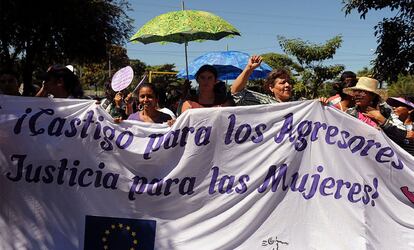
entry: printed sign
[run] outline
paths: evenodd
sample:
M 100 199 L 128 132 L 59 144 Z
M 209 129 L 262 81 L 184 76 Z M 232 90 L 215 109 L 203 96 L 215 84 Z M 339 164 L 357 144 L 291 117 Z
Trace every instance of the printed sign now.
M 128 87 L 131 83 L 134 75 L 133 70 L 130 66 L 125 66 L 127 67 L 122 68 L 115 73 L 112 78 L 111 85 L 112 89 L 117 92 L 122 90 Z

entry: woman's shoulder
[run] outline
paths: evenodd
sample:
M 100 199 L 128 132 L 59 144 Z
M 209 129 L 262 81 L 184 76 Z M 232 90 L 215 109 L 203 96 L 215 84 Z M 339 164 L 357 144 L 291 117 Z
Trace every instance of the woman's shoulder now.
M 128 116 L 128 120 L 135 120 L 140 121 L 141 119 L 140 120 L 139 110 L 138 112 L 132 113 L 132 114 Z
M 194 100 L 187 100 L 183 103 L 186 104 L 186 102 L 190 109 L 191 108 L 203 108 L 204 106 L 196 101 Z

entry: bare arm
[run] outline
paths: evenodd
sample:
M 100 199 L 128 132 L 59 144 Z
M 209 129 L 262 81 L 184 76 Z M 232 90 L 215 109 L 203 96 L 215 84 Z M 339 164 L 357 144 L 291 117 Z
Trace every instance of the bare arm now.
M 191 109 L 191 106 L 189 102 L 187 101 L 185 101 L 182 106 L 182 112 L 180 113 L 184 113 L 187 109 Z
M 125 111 L 126 115 L 131 115 L 133 112 L 133 97 L 132 93 L 129 93 L 125 98 L 124 100 L 126 104 Z
M 248 63 L 245 68 L 242 72 L 233 83 L 231 87 L 231 93 L 234 94 L 238 92 L 239 92 L 245 88 L 248 80 L 250 76 L 257 67 L 259 67 L 262 61 L 262 57 L 260 56 L 255 55 L 251 57 L 250 56 Z
M 46 87 L 44 83 L 43 82 L 41 89 L 36 93 L 35 97 L 46 97 L 48 93 Z

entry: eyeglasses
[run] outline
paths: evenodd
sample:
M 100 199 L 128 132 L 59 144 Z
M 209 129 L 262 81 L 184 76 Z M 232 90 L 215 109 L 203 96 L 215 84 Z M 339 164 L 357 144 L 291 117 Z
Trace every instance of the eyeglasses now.
M 366 96 L 370 93 L 368 91 L 360 90 L 353 90 L 353 94 L 356 95 L 362 96 Z

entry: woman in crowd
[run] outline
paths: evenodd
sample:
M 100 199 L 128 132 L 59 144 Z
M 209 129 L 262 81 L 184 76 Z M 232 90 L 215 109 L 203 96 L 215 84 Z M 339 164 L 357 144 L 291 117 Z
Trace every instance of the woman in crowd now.
M 250 58 L 245 68 L 242 72 L 237 78 L 234 82 L 231 87 L 231 92 L 235 101 L 236 105 L 241 106 L 249 105 L 266 104 L 282 102 L 287 102 L 291 100 L 292 92 L 292 86 L 290 77 L 290 73 L 284 69 L 278 69 L 271 71 L 265 81 L 264 88 L 271 95 L 268 95 L 249 90 L 246 89 L 247 82 L 250 76 L 257 67 L 259 67 L 262 61 L 262 57 L 254 55 Z
M 414 108 L 414 103 L 411 102 L 401 97 L 389 97 L 386 102 L 392 107 L 394 112 L 403 123 L 405 124 L 410 121 L 410 114 L 411 112 Z
M 105 97 L 104 99 L 100 101 L 101 106 L 114 118 L 118 118 L 127 119 L 128 116 L 125 112 L 124 98 L 125 94 L 123 90 L 117 93 L 112 89 L 109 82 L 108 82 L 106 83 L 105 84 Z
M 374 79 L 366 77 L 360 77 L 355 86 L 343 89 L 343 92 L 348 95 L 353 96 L 355 102 L 355 106 L 346 110 L 347 113 L 376 128 L 381 129 L 394 141 L 399 144 L 403 143 L 407 135 L 407 132 L 401 122 L 392 115 L 392 111 L 385 106 L 379 104 L 387 99 L 386 92 L 382 90 L 377 89 L 378 81 Z
M 129 115 L 128 120 L 135 120 L 150 123 L 166 123 L 171 126 L 173 124 L 173 120 L 171 116 L 158 110 L 158 93 L 156 88 L 154 84 L 148 83 L 141 83 L 137 90 L 138 98 L 138 111 Z M 132 105 L 132 103 L 128 103 L 127 105 Z
M 209 65 L 202 65 L 195 75 L 195 78 L 199 85 L 199 90 L 197 95 L 189 99 L 184 102 L 182 108 L 182 113 L 188 109 L 197 108 L 216 107 L 227 106 L 232 106 L 233 104 L 231 97 L 227 93 L 225 83 L 218 81 L 218 75 L 217 71 L 213 66 Z
M 58 64 L 56 64 L 49 67 L 46 73 L 41 76 L 43 82 L 41 88 L 36 95 L 38 97 L 46 97 L 46 96 L 58 98 L 83 98 L 83 91 L 78 76 L 66 66 Z
M 345 111 L 349 108 L 353 107 L 354 106 L 354 102 L 353 97 L 344 93 L 343 90 L 345 88 L 354 87 L 357 82 L 356 74 L 350 71 L 347 71 L 343 72 L 340 78 L 340 82 L 339 83 L 335 83 L 333 87 L 337 94 L 327 99 L 328 105 L 336 108 L 342 110 L 340 111 Z
M 6 70 L 0 73 L 0 94 L 19 96 L 20 96 L 19 88 L 20 84 L 18 82 L 18 76 L 16 72 L 11 70 Z
M 414 103 L 411 102 L 405 99 L 400 97 L 396 98 L 394 97 L 390 97 L 392 98 L 387 99 L 387 103 L 391 106 L 393 107 L 393 111 L 404 124 L 405 127 L 407 131 L 407 135 L 406 138 L 400 146 L 403 148 L 412 155 L 414 155 L 414 131 L 413 127 L 414 117 Z

